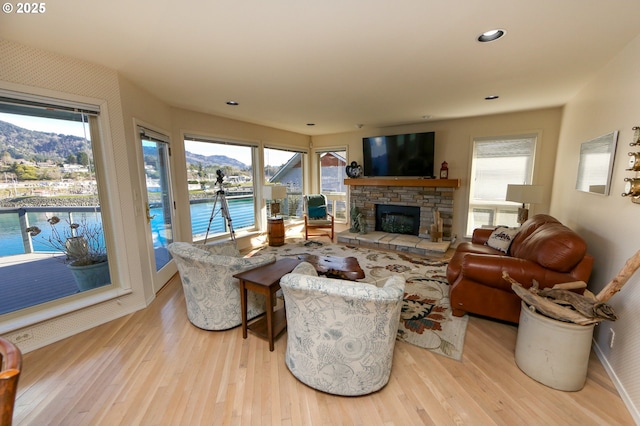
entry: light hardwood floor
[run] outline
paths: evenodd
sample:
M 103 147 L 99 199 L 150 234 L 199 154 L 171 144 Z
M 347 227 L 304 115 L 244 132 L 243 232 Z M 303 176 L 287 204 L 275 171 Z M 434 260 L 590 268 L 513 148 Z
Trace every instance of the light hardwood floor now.
M 267 342 L 252 335 L 243 341 L 240 328 L 219 332 L 202 331 L 187 321 L 182 287 L 176 275 L 148 308 L 25 355 L 14 417 L 14 425 L 211 425 L 215 424 L 356 425 L 410 425 L 414 424 L 455 425 L 607 425 L 634 424 L 632 419 L 599 361 L 592 353 L 586 387 L 577 393 L 556 391 L 534 381 L 519 370 L 513 361 L 517 327 L 476 317 L 470 318 L 462 361 L 455 361 L 403 342 L 396 342 L 391 380 L 386 387 L 374 394 L 360 397 L 340 397 L 318 392 L 297 381 L 285 367 L 286 332 L 276 342 L 274 352 L 269 352 Z

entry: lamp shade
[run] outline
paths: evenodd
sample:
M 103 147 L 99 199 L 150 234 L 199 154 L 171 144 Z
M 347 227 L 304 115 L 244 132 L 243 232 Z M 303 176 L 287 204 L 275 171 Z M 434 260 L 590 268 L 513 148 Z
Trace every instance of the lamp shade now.
M 543 186 L 537 185 L 521 185 L 507 184 L 506 201 L 511 201 L 526 204 L 540 204 L 543 200 Z
M 263 198 L 267 200 L 280 200 L 286 198 L 287 194 L 287 187 L 283 185 L 265 185 L 263 188 Z

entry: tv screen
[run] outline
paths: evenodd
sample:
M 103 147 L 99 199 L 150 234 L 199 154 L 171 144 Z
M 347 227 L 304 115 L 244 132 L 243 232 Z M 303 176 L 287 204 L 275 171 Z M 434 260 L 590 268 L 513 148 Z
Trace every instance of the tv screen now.
M 372 177 L 392 176 L 405 177 L 434 177 L 434 154 L 435 132 L 426 132 L 418 133 L 363 138 L 364 175 Z

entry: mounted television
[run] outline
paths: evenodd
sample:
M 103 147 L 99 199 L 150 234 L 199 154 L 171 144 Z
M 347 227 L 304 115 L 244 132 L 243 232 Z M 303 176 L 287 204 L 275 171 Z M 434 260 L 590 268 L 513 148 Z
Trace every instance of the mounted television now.
M 423 133 L 416 133 L 385 136 L 369 137 L 363 138 L 364 175 L 371 177 L 393 176 L 398 177 L 434 177 L 434 155 L 435 135 L 433 131 Z

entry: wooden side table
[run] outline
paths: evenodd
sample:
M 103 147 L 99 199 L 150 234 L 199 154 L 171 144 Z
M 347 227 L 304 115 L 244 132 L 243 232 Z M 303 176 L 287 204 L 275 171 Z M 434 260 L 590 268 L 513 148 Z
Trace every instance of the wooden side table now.
M 274 339 L 283 331 L 286 326 L 286 322 L 285 307 L 274 312 L 274 300 L 276 291 L 280 289 L 280 278 L 291 271 L 302 261 L 297 259 L 287 258 L 278 260 L 274 263 L 239 273 L 233 276 L 240 281 L 240 288 L 242 319 L 242 326 L 243 338 L 247 339 L 247 330 L 251 330 L 255 334 L 269 341 L 269 350 L 274 351 Z M 266 315 L 261 317 L 249 324 L 247 318 L 247 291 L 249 290 L 264 295 L 266 300 Z

